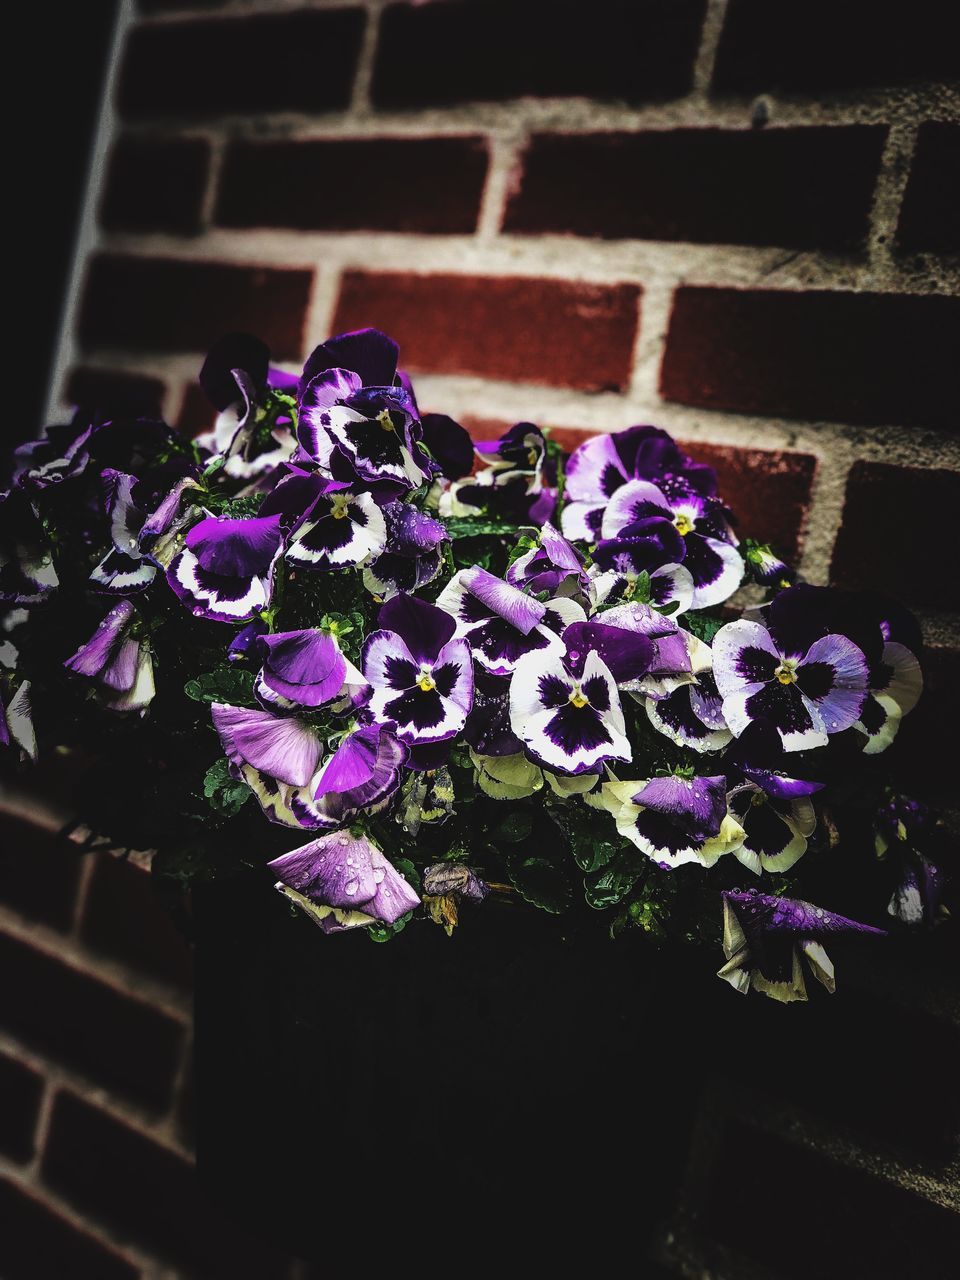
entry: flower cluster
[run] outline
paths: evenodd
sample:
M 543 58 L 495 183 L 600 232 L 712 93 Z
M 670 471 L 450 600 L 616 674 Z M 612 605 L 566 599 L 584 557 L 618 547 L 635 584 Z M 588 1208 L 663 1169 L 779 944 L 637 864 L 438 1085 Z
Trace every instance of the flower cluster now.
M 724 980 L 784 1000 L 806 999 L 805 968 L 832 991 L 827 935 L 883 933 L 800 898 L 807 864 L 821 885 L 852 776 L 874 787 L 873 758 L 889 746 L 922 692 L 919 628 L 893 601 L 803 584 L 769 547 L 738 538 L 712 469 L 689 458 L 665 431 L 643 425 L 589 439 L 566 458 L 547 433 L 527 422 L 477 446 L 451 417 L 421 413 L 393 341 L 376 330 L 334 337 L 314 350 L 298 376 L 272 368 L 268 349 L 249 335 L 228 335 L 209 354 L 199 379 L 218 414 L 213 430 L 191 443 L 157 422 L 80 417 L 16 452 L 10 486 L 0 497 L 0 586 L 5 607 L 0 743 L 17 761 L 66 744 L 115 760 L 117 783 L 90 806 L 121 843 L 147 834 L 158 867 L 182 880 L 213 871 L 192 853 L 200 842 L 219 875 L 225 861 L 268 867 L 284 897 L 328 933 L 361 928 L 384 940 L 417 916 L 454 930 L 462 906 L 509 893 L 547 911 L 602 912 L 613 935 L 630 927 L 677 940 L 723 935 Z M 928 811 L 892 794 L 878 795 L 875 850 L 896 875 L 888 914 L 908 927 L 941 919 L 945 873 L 925 842 Z M 272 823 L 250 828 L 253 804 Z

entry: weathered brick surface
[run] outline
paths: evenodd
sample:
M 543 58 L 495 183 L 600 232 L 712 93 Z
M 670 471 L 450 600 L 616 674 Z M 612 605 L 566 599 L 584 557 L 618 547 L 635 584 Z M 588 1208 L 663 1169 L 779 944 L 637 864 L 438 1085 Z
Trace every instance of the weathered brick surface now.
M 111 151 L 99 213 L 100 225 L 109 230 L 134 231 L 163 231 L 188 234 L 199 230 L 210 159 L 210 144 L 203 138 L 151 137 L 127 135 L 118 139 Z
M 480 137 L 281 142 L 237 142 L 227 148 L 216 205 L 215 222 L 232 227 L 281 227 L 323 230 L 374 230 L 422 233 L 470 233 L 476 228 L 487 167 L 487 145 Z
M 88 271 L 78 323 L 79 336 L 84 344 L 170 351 L 204 351 L 226 331 L 255 330 L 269 343 L 277 359 L 295 359 L 302 355 L 303 331 L 313 278 L 311 271 L 289 268 L 240 266 L 221 262 L 200 262 L 103 254 L 94 258 Z
M 536 134 L 529 140 L 515 192 L 507 208 L 503 230 L 527 234 L 566 233 L 589 236 L 857 250 L 866 238 L 872 195 L 887 130 L 877 125 L 744 131 L 697 129 L 577 135 Z
M 120 415 L 161 417 L 165 387 L 162 380 L 143 375 L 79 366 L 71 370 L 66 387 L 66 396 L 70 402 L 91 412 L 100 411 L 108 415 Z
M 52 832 L 36 824 L 3 813 L 0 817 L 0 902 L 15 909 L 29 920 L 38 921 L 65 932 L 73 921 L 80 860 L 70 849 L 57 842 Z
M 457 0 L 428 4 L 405 3 L 390 5 L 383 15 L 374 82 L 374 100 L 378 106 L 408 108 L 487 100 L 504 100 L 525 95 L 552 96 L 580 95 L 642 103 L 678 97 L 689 89 L 704 7 L 704 0 L 597 0 L 586 10 L 578 0 L 526 0 L 521 6 L 506 0 Z
M 33 1068 L 0 1051 L 0 1153 L 17 1162 L 24 1163 L 30 1160 L 34 1151 L 34 1138 L 43 1086 L 43 1079 Z
M 0 986 L 0 1024 L 42 1052 L 88 1076 L 108 1089 L 156 1109 L 168 1104 L 183 1037 L 183 1027 L 147 1002 L 124 995 L 91 976 L 31 948 L 27 943 L 0 933 L 0 961 L 4 972 L 18 976 Z
M 661 375 L 661 392 L 666 399 L 704 408 L 871 425 L 929 426 L 949 431 L 960 431 L 960 417 L 951 354 L 960 339 L 960 298 L 824 291 L 807 292 L 681 287 L 675 296 Z
M 449 275 L 376 274 L 352 270 L 344 276 L 333 326 L 337 331 L 375 325 L 391 333 L 400 342 L 404 366 L 412 371 L 473 375 L 519 382 L 544 383 L 590 391 L 624 388 L 628 380 L 633 346 L 639 321 L 640 289 L 631 285 L 595 285 L 545 279 L 510 277 L 496 279 Z
M 212 428 L 218 415 L 216 410 L 198 383 L 191 383 L 187 388 L 177 418 L 177 426 L 180 431 L 191 438 Z
M 0 1178 L 0 1218 L 4 1225 L 0 1252 L 5 1280 L 51 1280 L 55 1277 L 75 1277 L 80 1280 L 138 1280 L 142 1273 L 139 1268 L 90 1234 L 77 1228 L 52 1208 L 9 1181 Z
M 49 1137 L 43 1163 L 44 1180 L 69 1201 L 98 1220 L 121 1225 L 164 1258 L 182 1266 L 186 1275 L 211 1280 L 269 1280 L 286 1274 L 286 1261 L 246 1234 L 236 1223 L 225 1219 L 217 1207 L 199 1195 L 194 1167 L 185 1159 L 71 1093 L 62 1091 L 55 1100 Z
M 945 566 L 940 550 L 953 544 L 957 511 L 960 506 L 960 470 L 910 468 L 860 460 L 853 465 L 848 480 L 841 527 L 834 550 L 831 573 L 836 584 L 853 588 L 872 588 L 894 594 L 911 605 L 960 610 L 960 579 Z
M 196 20 L 135 27 L 127 40 L 117 93 L 117 106 L 124 119 L 135 119 L 149 116 L 212 115 L 284 110 L 326 110 L 347 106 L 365 19 L 362 9 L 346 7 L 339 9 L 254 14 L 217 21 Z
M 923 251 L 938 253 L 960 253 L 960 219 L 956 216 L 960 203 L 960 124 L 930 121 L 920 126 L 908 183 L 904 195 L 897 232 L 897 245 L 906 252 Z
M 731 0 L 725 19 L 713 85 L 718 92 L 753 93 L 779 91 L 801 94 L 951 78 L 957 73 L 950 9 L 937 0 L 919 0 L 909 11 L 877 5 L 871 0 L 845 0 L 840 6 L 829 0 L 805 0 L 787 5 L 772 5 L 763 0 Z

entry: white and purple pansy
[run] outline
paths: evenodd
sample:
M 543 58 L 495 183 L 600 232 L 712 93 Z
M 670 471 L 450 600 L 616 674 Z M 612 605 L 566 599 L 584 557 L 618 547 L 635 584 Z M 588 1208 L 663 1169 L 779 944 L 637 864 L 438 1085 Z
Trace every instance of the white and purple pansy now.
M 712 656 L 709 646 L 690 634 L 684 633 L 688 649 L 693 682 L 680 685 L 665 697 L 644 699 L 647 715 L 654 728 L 678 744 L 702 753 L 720 750 L 730 742 L 732 735 L 723 716 L 722 700 L 717 689 L 712 669 Z
M 440 571 L 442 560 L 442 544 L 450 539 L 448 530 L 442 522 L 408 504 L 393 500 L 382 507 L 387 532 L 385 548 L 373 564 L 364 570 L 363 579 L 365 587 L 376 598 L 384 601 L 403 591 L 412 592 L 432 581 Z
M 400 786 L 410 750 L 382 725 L 368 722 L 352 724 L 311 781 L 308 794 L 295 798 L 292 807 L 304 826 L 340 826 L 362 813 L 374 813 Z
M 722 855 L 738 849 L 744 838 L 743 829 L 728 809 L 726 778 L 722 775 L 708 777 L 671 775 L 639 781 L 613 781 L 604 783 L 601 789 L 604 807 L 613 813 L 620 833 L 664 869 L 669 870 L 691 862 L 711 868 Z
M 364 836 L 354 835 L 349 830 L 340 830 L 323 836 L 270 862 L 269 867 L 278 877 L 277 888 L 304 909 L 325 932 L 330 933 L 377 923 L 391 924 L 420 905 L 420 897 L 374 844 Z
M 353 687 L 365 685 L 361 673 L 345 658 L 335 638 L 325 631 L 313 628 L 294 631 L 260 635 L 255 644 L 264 658 L 255 683 L 256 696 L 264 705 L 288 709 L 299 707 L 317 707 L 341 695 L 345 685 Z
M 599 434 L 582 443 L 569 458 L 566 468 L 566 503 L 562 518 L 562 530 L 566 537 L 592 543 L 598 540 L 604 510 L 612 497 L 627 482 L 637 479 L 657 482 L 666 477 L 682 477 L 693 491 L 709 496 L 716 493 L 716 475 L 710 466 L 695 463 L 682 452 L 666 431 L 644 424 L 614 434 Z
M 412 388 L 405 376 L 398 369 L 399 345 L 381 330 L 366 328 L 336 335 L 316 347 L 306 361 L 299 381 L 298 400 L 302 400 L 308 386 L 316 377 L 330 369 L 348 369 L 360 378 L 362 385 L 372 387 L 403 386 L 412 397 Z
M 552 648 L 526 654 L 517 661 L 510 683 L 510 719 L 512 731 L 523 744 L 529 755 L 543 767 L 563 775 L 595 773 L 606 760 L 630 761 L 631 755 L 616 679 L 595 648 L 577 652 L 576 658 L 569 652 L 558 652 Z
M 512 674 L 521 656 L 536 651 L 564 653 L 560 634 L 569 623 L 585 620 L 584 610 L 571 599 L 562 598 L 541 602 L 478 566 L 456 573 L 437 598 L 437 604 L 455 619 L 457 636 L 466 639 L 478 664 L 491 675 L 506 676 Z
M 740 586 L 744 572 L 743 563 L 724 507 L 718 500 L 698 493 L 680 481 L 664 479 L 659 487 L 648 481 L 632 480 L 619 487 L 603 511 L 600 528 L 601 539 L 623 541 L 650 520 L 670 521 L 680 536 L 680 548 L 667 558 L 670 563 L 682 563 L 692 576 L 694 590 L 691 604 L 696 610 L 723 603 Z
M 247 621 L 270 604 L 274 570 L 282 551 L 282 533 L 279 515 L 242 519 L 208 516 L 192 527 L 186 535 L 183 546 L 167 569 L 167 581 L 178 596 L 198 617 L 224 622 Z
M 644 638 L 652 644 L 646 672 L 627 678 L 622 673 L 618 684 L 633 694 L 657 698 L 665 697 L 680 685 L 694 683 L 690 653 L 691 637 L 680 629 L 674 620 L 639 601 L 616 606 L 594 616 L 591 622 Z
M 387 532 L 383 514 L 370 493 L 354 493 L 344 488 L 338 488 L 317 497 L 309 513 L 290 538 L 285 557 L 291 565 L 316 570 L 333 570 L 364 565 L 381 554 L 386 544 Z
M 816 828 L 816 815 L 812 801 L 805 795 L 788 798 L 776 798 L 754 782 L 745 782 L 729 791 L 728 805 L 745 832 L 743 843 L 734 854 L 744 866 L 758 875 L 763 871 L 782 872 L 793 866 L 806 850 L 808 838 Z
M 70 424 L 46 426 L 40 439 L 27 441 L 16 448 L 13 454 L 13 481 L 18 487 L 26 489 L 42 489 L 59 484 L 82 473 L 89 462 L 89 443 L 98 425 L 83 413 L 77 412 Z
M 539 545 L 528 550 L 511 563 L 506 572 L 506 580 L 515 587 L 537 594 L 571 594 L 571 585 L 574 591 L 583 589 L 587 586 L 583 558 L 578 550 L 547 521 L 539 531 Z
M 723 946 L 726 962 L 717 974 L 743 995 L 753 989 L 781 1002 L 804 1001 L 808 999 L 804 974 L 804 962 L 812 975 L 832 994 L 835 989 L 834 967 L 823 947 L 823 940 L 833 936 L 867 934 L 884 936 L 884 930 L 859 923 L 799 899 L 784 898 L 749 890 L 723 891 Z
M 603 571 L 595 559 L 590 575 L 590 586 L 597 606 L 632 602 L 637 594 L 642 571 L 650 575 L 647 588 L 649 601 L 657 610 L 673 604 L 675 614 L 685 613 L 692 607 L 694 584 L 689 570 L 679 563 L 665 563 L 651 570 L 636 570 L 627 563 L 621 562 L 621 567 Z M 597 551 L 615 545 L 615 541 L 609 544 L 599 544 Z
M 465 640 L 455 637 L 456 621 L 447 611 L 401 592 L 385 604 L 379 612 L 380 629 L 367 636 L 362 653 L 362 670 L 373 690 L 367 707 L 375 721 L 392 726 L 400 740 L 410 745 L 427 745 L 447 740 L 461 731 L 473 704 L 474 680 L 470 649 Z
M 869 667 L 862 651 L 847 636 L 832 634 L 820 637 L 806 649 L 778 645 L 767 628 L 758 623 L 741 619 L 721 627 L 713 641 L 714 676 L 723 701 L 723 714 L 731 731 L 739 736 L 755 718 L 769 719 L 780 734 L 785 751 L 796 751 L 826 745 L 829 736 L 849 728 L 859 719 L 866 696 Z
M 279 414 L 269 420 L 259 404 L 268 385 L 291 392 L 297 387 L 297 378 L 269 367 L 269 350 L 263 342 L 249 334 L 233 333 L 221 338 L 209 352 L 199 375 L 200 385 L 219 412 L 212 431 L 197 437 L 197 445 L 225 458 L 224 473 L 238 479 L 252 479 L 270 472 L 292 455 L 296 444 L 291 415 Z
M 918 656 L 922 646 L 920 629 L 912 615 L 887 601 L 876 609 L 884 614 L 878 622 L 882 643 L 879 655 L 873 653 L 869 655 L 870 670 L 867 695 L 860 717 L 853 727 L 865 736 L 864 754 L 876 754 L 886 749 L 897 735 L 902 718 L 915 708 L 923 690 L 923 675 Z
M 147 639 L 136 634 L 139 619 L 132 603 L 123 599 L 107 613 L 88 642 L 63 664 L 66 668 L 91 680 L 100 703 L 112 711 L 143 711 L 153 699 L 155 691 L 152 654 Z
M 413 427 L 418 424 L 415 407 L 409 394 L 404 388 L 395 386 L 365 386 L 361 376 L 345 368 L 331 368 L 315 377 L 306 387 L 301 400 L 297 432 L 300 446 L 308 456 L 322 468 L 331 471 L 335 451 L 345 458 L 360 479 L 367 482 L 388 481 L 404 490 L 417 489 L 429 478 L 415 460 L 414 451 L 418 436 Z
M 41 604 L 50 598 L 59 586 L 59 580 L 42 524 L 27 494 L 19 490 L 0 491 L 0 604 L 25 607 Z
M 102 473 L 105 509 L 110 525 L 111 549 L 90 574 L 90 580 L 95 590 L 112 595 L 124 595 L 142 591 L 153 581 L 157 571 L 156 565 L 146 558 L 140 546 L 140 535 L 147 515 L 134 500 L 134 489 L 137 483 L 135 476 L 106 468 Z

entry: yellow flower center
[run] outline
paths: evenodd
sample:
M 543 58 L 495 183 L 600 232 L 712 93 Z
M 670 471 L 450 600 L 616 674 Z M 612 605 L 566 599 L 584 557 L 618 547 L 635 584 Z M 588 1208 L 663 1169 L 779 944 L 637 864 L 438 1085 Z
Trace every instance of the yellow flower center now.
M 637 579 L 636 575 L 630 574 L 627 577 L 626 584 L 622 592 L 623 599 L 628 600 L 632 599 L 636 591 Z
M 532 447 L 528 449 L 527 457 L 530 468 L 535 467 L 537 460 L 537 450 Z
M 331 514 L 334 519 L 342 519 L 347 517 L 348 513 L 348 509 L 351 499 L 349 495 L 334 493 L 331 497 L 332 508 Z
M 379 414 L 376 419 L 382 429 L 386 431 L 393 431 L 395 428 L 389 410 L 383 409 Z
M 687 515 L 683 513 L 679 513 L 675 516 L 674 523 L 676 528 L 682 536 L 686 536 L 693 531 L 693 523 Z
M 796 661 L 791 659 L 783 659 L 774 672 L 777 680 L 784 685 L 788 685 L 796 682 Z
M 417 682 L 419 689 L 424 692 L 429 692 L 435 688 L 435 682 L 429 672 L 422 672 Z
M 572 705 L 578 709 L 580 709 L 589 704 L 589 699 L 583 693 L 578 684 L 570 695 L 569 700 Z

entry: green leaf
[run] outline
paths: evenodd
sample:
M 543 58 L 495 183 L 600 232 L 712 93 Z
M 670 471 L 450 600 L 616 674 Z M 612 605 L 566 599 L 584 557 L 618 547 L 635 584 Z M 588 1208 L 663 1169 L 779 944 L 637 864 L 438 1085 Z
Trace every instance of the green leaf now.
M 584 877 L 584 890 L 586 899 L 589 905 L 597 909 L 604 909 L 617 905 L 632 889 L 640 876 L 642 867 L 633 851 L 620 851 L 614 860 L 597 872 L 590 873 Z
M 409 912 L 399 918 L 392 924 L 386 924 L 379 922 L 366 928 L 367 936 L 373 941 L 379 943 L 387 942 L 403 930 L 412 917 L 413 912 Z
M 216 671 L 203 674 L 186 682 L 184 691 L 188 697 L 200 702 L 210 703 L 219 702 L 242 706 L 254 706 L 253 684 L 254 680 L 253 673 L 241 667 L 232 666 L 220 668 Z
M 495 842 L 516 843 L 525 839 L 530 835 L 533 824 L 531 814 L 522 810 L 517 810 L 509 814 L 496 828 L 493 834 Z
M 486 536 L 514 536 L 519 533 L 521 526 L 503 521 L 481 517 L 456 517 L 447 519 L 445 523 L 451 539 L 456 540 L 463 538 Z
M 572 898 L 571 886 L 561 868 L 543 858 L 533 857 L 511 864 L 509 871 L 511 882 L 525 900 L 535 906 L 550 913 L 559 914 L 568 909 Z
M 231 817 L 235 816 L 253 793 L 247 783 L 234 778 L 230 772 L 229 762 L 224 758 L 220 758 L 208 769 L 204 777 L 203 792 L 212 809 L 224 816 Z
M 684 624 L 685 628 L 707 644 L 711 644 L 716 634 L 726 622 L 723 618 L 705 611 L 689 611 L 684 616 Z

